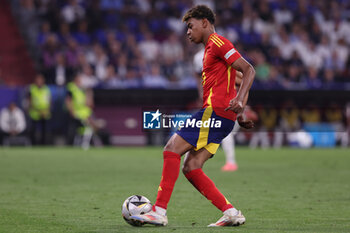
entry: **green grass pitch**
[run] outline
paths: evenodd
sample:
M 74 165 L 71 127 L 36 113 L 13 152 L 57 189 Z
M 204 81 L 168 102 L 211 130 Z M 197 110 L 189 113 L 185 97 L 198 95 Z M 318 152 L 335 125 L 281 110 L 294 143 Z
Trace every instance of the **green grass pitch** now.
M 168 209 L 169 226 L 165 227 L 146 226 L 138 228 L 126 224 L 121 216 L 121 205 L 126 198 L 134 193 L 144 195 L 154 202 L 162 168 L 162 148 L 115 148 L 93 149 L 86 151 L 76 148 L 0 148 L 0 232 L 79 232 L 140 232 L 144 233 L 163 232 L 319 232 L 350 232 L 350 149 L 320 149 L 300 150 L 296 149 L 264 150 L 251 150 L 247 148 L 237 148 L 237 157 L 239 164 L 239 171 L 232 173 L 224 173 L 219 170 L 224 162 L 224 156 L 221 150 L 205 165 L 204 170 L 234 206 L 242 210 L 247 220 L 245 225 L 234 228 L 230 227 L 215 229 L 207 228 L 206 225 L 216 221 L 222 214 L 195 190 L 181 173 L 177 182 Z

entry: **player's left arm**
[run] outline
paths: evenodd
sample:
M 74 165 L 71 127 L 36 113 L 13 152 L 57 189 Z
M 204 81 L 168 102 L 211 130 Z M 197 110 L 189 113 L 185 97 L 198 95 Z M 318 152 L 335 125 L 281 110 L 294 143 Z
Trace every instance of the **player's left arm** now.
M 236 71 L 235 82 L 236 89 L 239 90 L 240 87 L 243 79 L 243 75 L 242 72 L 238 71 Z M 245 106 L 248 100 L 249 92 L 249 90 L 247 94 L 246 94 L 244 98 L 243 105 Z
M 235 112 L 236 113 L 241 113 L 243 110 L 246 103 L 248 99 L 248 94 L 254 79 L 255 75 L 255 71 L 251 64 L 244 59 L 243 57 L 239 57 L 238 59 L 234 61 L 231 65 L 231 67 L 240 72 L 243 74 L 240 85 L 240 87 L 235 98 L 234 98 L 230 101 L 229 106 L 224 110 L 231 110 Z
M 231 110 L 238 114 L 242 112 L 245 105 L 245 99 L 253 82 L 255 74 L 255 70 L 250 63 L 246 61 L 234 47 L 230 41 L 223 37 L 214 35 L 211 39 L 214 43 L 213 48 L 214 53 L 216 53 L 219 58 L 223 60 L 234 69 L 242 73 L 242 77 L 239 90 L 238 91 L 236 97 L 230 100 L 229 106 L 224 111 Z

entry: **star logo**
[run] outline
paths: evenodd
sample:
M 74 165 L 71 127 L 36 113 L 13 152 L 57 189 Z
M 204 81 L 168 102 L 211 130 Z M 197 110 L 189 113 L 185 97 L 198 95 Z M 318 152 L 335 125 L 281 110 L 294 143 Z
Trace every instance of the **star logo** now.
M 151 121 L 152 123 L 154 120 L 158 120 L 158 118 L 162 115 L 159 111 L 159 109 L 157 109 L 158 110 L 154 113 L 151 113 L 152 117 L 153 117 Z
M 157 111 L 153 112 L 148 112 L 150 111 L 143 112 L 143 128 L 146 129 L 160 129 L 161 127 L 161 121 L 160 116 L 162 116 L 162 112 L 161 114 L 158 108 Z

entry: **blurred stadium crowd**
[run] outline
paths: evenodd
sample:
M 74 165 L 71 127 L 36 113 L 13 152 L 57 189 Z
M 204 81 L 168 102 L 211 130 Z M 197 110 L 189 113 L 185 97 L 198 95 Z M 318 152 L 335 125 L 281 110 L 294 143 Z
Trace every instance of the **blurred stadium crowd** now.
M 120 0 L 12 0 L 12 4 L 20 23 L 36 57 L 40 69 L 50 84 L 65 85 L 75 71 L 82 73 L 84 87 L 121 88 L 195 88 L 195 81 L 193 77 L 192 58 L 198 47 L 191 45 L 185 36 L 185 26 L 181 21 L 181 17 L 185 10 L 194 4 L 204 3 L 215 9 L 217 16 L 216 30 L 230 39 L 245 58 L 255 66 L 257 73 L 253 89 L 343 89 L 349 87 L 350 67 L 349 47 L 350 43 L 350 2 L 342 0 L 328 1 L 298 0 L 250 0 L 244 1 L 232 0 L 214 1 L 210 0 L 200 1 Z

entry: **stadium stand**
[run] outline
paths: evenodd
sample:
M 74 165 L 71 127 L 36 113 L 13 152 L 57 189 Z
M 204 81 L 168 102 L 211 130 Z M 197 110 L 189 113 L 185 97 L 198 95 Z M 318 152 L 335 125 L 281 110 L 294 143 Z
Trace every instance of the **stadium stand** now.
M 181 22 L 181 13 L 192 5 L 191 1 L 124 0 L 120 1 L 94 0 L 85 1 L 73 0 L 66 1 L 22 0 L 10 1 L 20 24 L 31 51 L 39 49 L 36 62 L 40 71 L 46 72 L 48 80 L 55 84 L 61 84 L 53 76 L 52 70 L 62 59 L 66 68 L 86 72 L 92 87 L 108 87 L 108 83 L 114 83 L 114 87 L 133 88 L 152 88 L 151 74 L 155 61 L 160 67 L 160 75 L 157 77 L 163 88 L 167 82 L 182 87 L 190 86 L 195 83 L 188 83 L 188 78 L 192 76 L 190 60 L 196 50 L 183 38 L 184 26 Z M 349 17 L 346 10 L 350 6 L 347 1 L 262 1 L 222 1 L 218 2 L 204 1 L 216 7 L 218 32 L 228 36 L 239 49 L 244 52 L 244 56 L 254 64 L 257 70 L 257 81 L 253 88 L 260 89 L 344 89 L 344 82 L 349 83 L 348 76 L 350 64 L 349 54 L 350 32 Z M 112 69 L 110 65 L 114 66 L 115 74 L 106 84 L 107 68 Z
M 83 1 L 75 0 L 64 1 L 24 0 L 11 1 L 14 8 L 18 8 L 18 21 L 24 25 L 30 19 L 33 23 L 24 30 L 30 45 L 40 51 L 37 61 L 40 71 L 46 71 L 48 81 L 58 84 L 52 76 L 52 70 L 62 58 L 67 69 L 86 72 L 91 87 L 106 87 L 110 84 L 115 88 L 152 88 L 154 83 L 155 87 L 166 87 L 168 82 L 180 88 L 187 87 L 194 87 L 194 82 L 187 81 L 193 77 L 191 59 L 197 47 L 190 46 L 184 37 L 184 26 L 181 22 L 181 14 L 194 3 L 190 1 L 124 0 L 118 1 L 96 0 Z M 255 65 L 257 72 L 257 81 L 252 89 L 343 89 L 349 86 L 348 76 L 350 67 L 349 50 L 350 38 L 349 1 L 282 1 L 268 0 L 261 1 L 251 0 L 249 1 L 203 1 L 215 7 L 217 14 L 217 31 L 230 39 L 249 61 Z M 154 63 L 159 64 L 160 73 L 154 82 L 149 80 L 156 68 Z M 106 81 L 107 71 L 112 72 L 113 67 L 116 73 Z
M 16 21 L 11 13 L 10 7 L 6 0 L 0 0 L 0 33 L 1 37 L 0 50 L 0 83 L 3 82 L 10 86 L 16 86 L 22 84 L 28 84 L 33 79 L 35 74 L 34 65 L 27 51 L 25 42 L 21 36 L 19 31 L 16 25 Z

